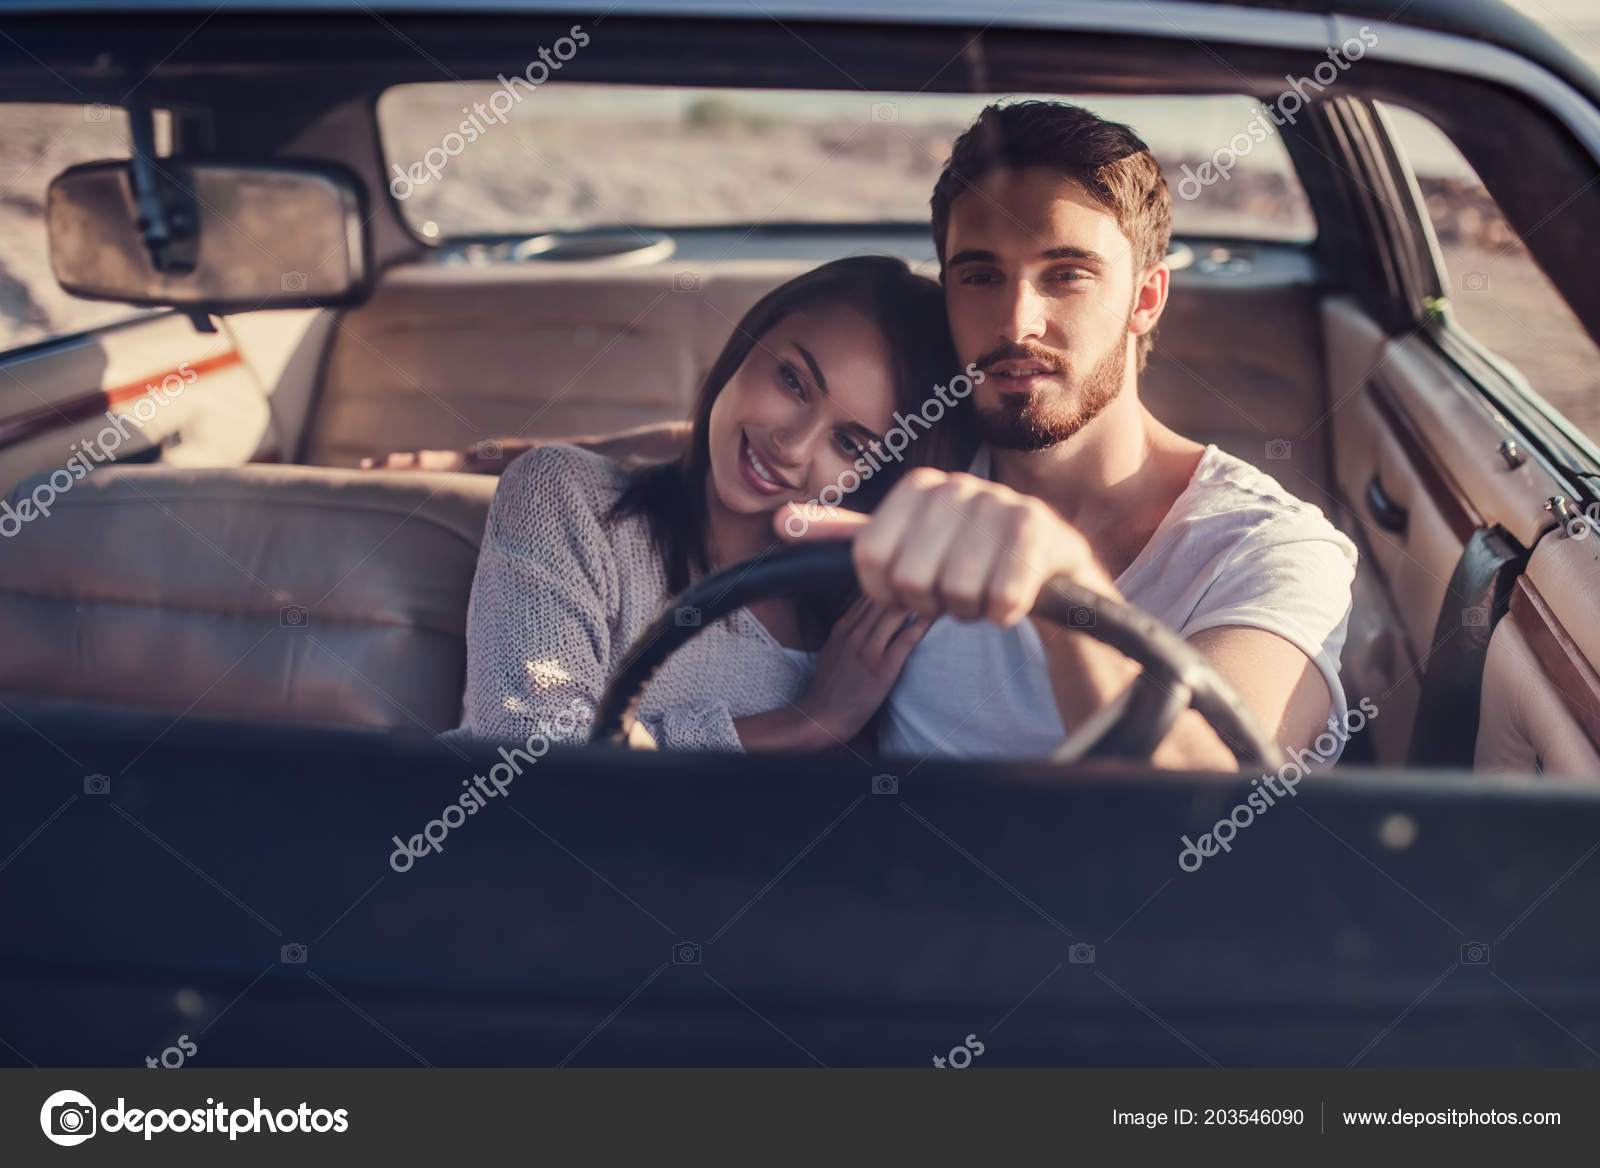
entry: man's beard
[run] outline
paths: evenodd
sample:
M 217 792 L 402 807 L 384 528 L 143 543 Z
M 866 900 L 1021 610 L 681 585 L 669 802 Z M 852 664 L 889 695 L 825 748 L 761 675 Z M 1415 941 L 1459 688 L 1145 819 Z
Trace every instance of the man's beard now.
M 1039 391 L 1026 395 L 1003 395 L 997 407 L 976 409 L 978 430 L 984 442 L 998 448 L 1023 451 L 1037 451 L 1060 444 L 1078 432 L 1110 404 L 1122 389 L 1126 356 L 1124 345 L 1115 345 L 1079 380 L 1067 383 L 1060 392 Z M 989 356 L 986 361 L 1003 360 L 1002 356 Z M 1030 355 L 1040 359 L 1045 354 L 1037 352 Z

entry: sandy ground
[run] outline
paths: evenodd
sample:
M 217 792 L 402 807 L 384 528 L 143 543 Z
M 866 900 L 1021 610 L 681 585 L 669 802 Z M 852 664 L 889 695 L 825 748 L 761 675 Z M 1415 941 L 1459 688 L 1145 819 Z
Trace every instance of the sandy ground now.
M 532 226 L 567 228 L 604 224 L 677 225 L 790 221 L 823 222 L 921 221 L 927 219 L 929 194 L 954 139 L 969 119 L 874 121 L 871 109 L 835 119 L 786 120 L 713 98 L 652 116 L 617 116 L 564 109 L 560 117 L 530 113 L 488 130 L 456 157 L 444 158 L 439 177 L 417 185 L 402 209 L 415 226 L 435 221 L 446 234 L 523 231 Z M 1200 200 L 1177 203 L 1174 224 L 1180 233 L 1237 231 L 1276 238 L 1307 238 L 1314 230 L 1304 199 L 1284 181 L 1275 156 L 1246 179 L 1215 185 Z M 459 123 L 464 97 L 452 87 L 417 87 L 388 97 L 380 113 L 390 157 L 409 166 L 423 159 Z M 1169 182 L 1178 183 L 1181 158 L 1172 158 Z
M 1452 281 L 1451 303 L 1462 327 L 1486 347 L 1516 365 L 1535 390 L 1593 440 L 1600 441 L 1600 354 L 1575 316 L 1538 267 L 1521 247 L 1495 248 L 1462 242 L 1441 244 Z

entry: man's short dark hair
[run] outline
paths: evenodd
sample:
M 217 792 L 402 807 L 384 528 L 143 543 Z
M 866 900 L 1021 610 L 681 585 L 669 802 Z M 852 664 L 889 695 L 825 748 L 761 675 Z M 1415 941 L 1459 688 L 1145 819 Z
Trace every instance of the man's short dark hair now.
M 935 185 L 931 201 L 933 237 L 942 270 L 951 208 L 955 198 L 994 171 L 1041 167 L 1057 170 L 1074 180 L 1115 216 L 1118 226 L 1131 243 L 1135 273 L 1162 259 L 1168 250 L 1171 231 L 1171 196 L 1160 166 L 1147 145 L 1126 125 L 1109 121 L 1081 107 L 1064 102 L 1031 100 L 992 105 L 983 110 L 976 122 L 955 141 L 950 157 Z M 1143 365 L 1154 339 L 1151 333 L 1139 337 L 1138 364 Z

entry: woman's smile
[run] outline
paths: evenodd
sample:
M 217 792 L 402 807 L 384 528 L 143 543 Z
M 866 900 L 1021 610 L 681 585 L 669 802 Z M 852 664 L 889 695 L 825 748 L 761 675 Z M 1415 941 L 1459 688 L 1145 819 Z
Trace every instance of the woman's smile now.
M 741 439 L 739 465 L 744 478 L 753 489 L 764 495 L 777 495 L 798 489 L 777 473 L 769 460 L 763 458 L 750 438 L 748 432 L 741 430 Z

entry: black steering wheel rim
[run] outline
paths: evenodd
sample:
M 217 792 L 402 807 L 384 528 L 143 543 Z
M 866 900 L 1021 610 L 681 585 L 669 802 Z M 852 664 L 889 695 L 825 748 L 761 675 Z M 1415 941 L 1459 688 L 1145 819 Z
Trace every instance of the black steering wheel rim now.
M 1087 747 L 1071 749 L 1079 734 L 1071 735 L 1057 758 L 1106 756 L 1147 758 L 1185 708 L 1194 707 L 1232 749 L 1242 766 L 1248 762 L 1269 768 L 1281 764 L 1281 752 L 1231 686 L 1199 652 L 1154 617 L 1132 605 L 1096 594 L 1064 576 L 1055 578 L 1042 589 L 1031 613 L 1101 640 L 1143 666 L 1141 676 L 1104 714 Z M 707 625 L 753 602 L 808 586 L 851 583 L 856 579 L 848 542 L 823 542 L 778 549 L 707 576 L 674 598 L 634 642 L 600 699 L 589 742 L 622 744 L 646 685 L 669 656 Z M 686 611 L 695 613 L 693 621 L 681 618 Z

